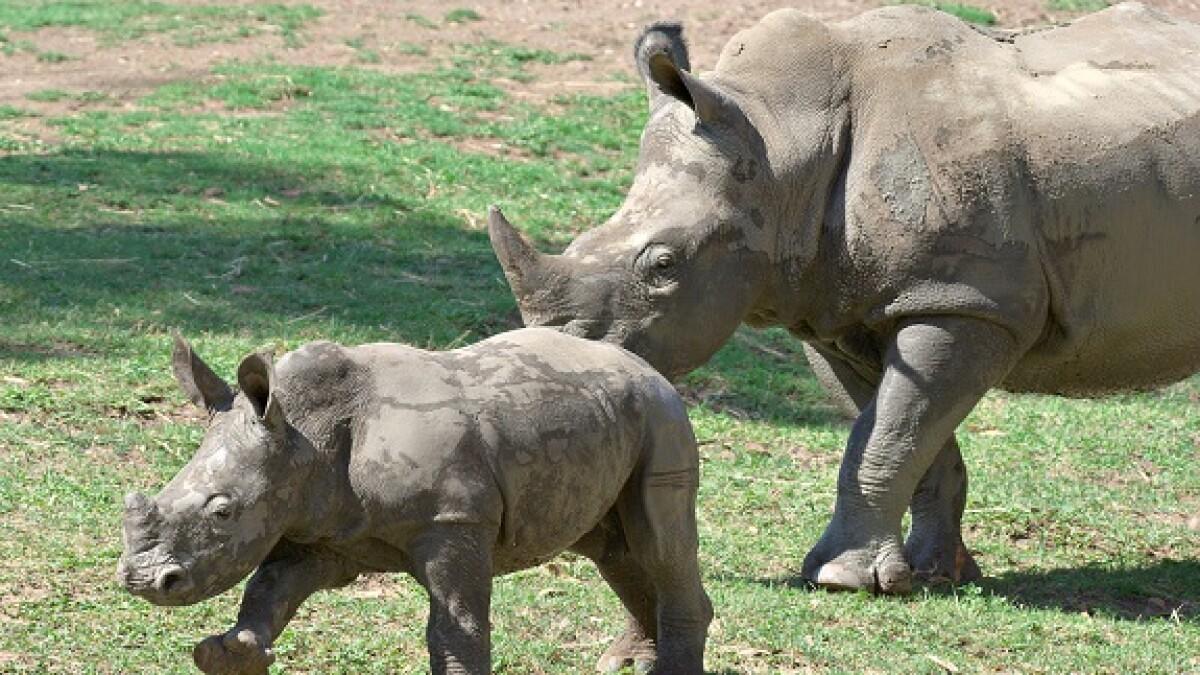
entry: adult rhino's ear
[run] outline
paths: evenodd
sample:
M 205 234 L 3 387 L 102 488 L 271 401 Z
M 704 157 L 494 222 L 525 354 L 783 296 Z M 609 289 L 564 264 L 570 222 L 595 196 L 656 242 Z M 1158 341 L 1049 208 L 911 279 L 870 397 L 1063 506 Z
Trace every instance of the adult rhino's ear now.
M 284 412 L 275 391 L 276 378 L 273 359 L 269 353 L 253 353 L 243 359 L 239 365 L 237 373 L 239 388 L 253 407 L 260 421 L 272 431 L 282 431 L 285 427 Z
M 726 93 L 716 86 L 697 77 L 691 73 L 687 49 L 682 33 L 682 26 L 677 22 L 658 22 L 647 27 L 634 45 L 635 59 L 648 93 L 651 113 L 666 102 L 673 99 L 682 102 L 694 111 L 702 124 L 733 123 L 743 117 L 739 107 Z
M 194 404 L 210 411 L 224 411 L 231 407 L 234 395 L 228 384 L 213 372 L 209 367 L 193 350 L 191 345 L 177 332 L 174 336 L 174 344 L 172 360 L 172 369 L 177 382 L 183 391 Z

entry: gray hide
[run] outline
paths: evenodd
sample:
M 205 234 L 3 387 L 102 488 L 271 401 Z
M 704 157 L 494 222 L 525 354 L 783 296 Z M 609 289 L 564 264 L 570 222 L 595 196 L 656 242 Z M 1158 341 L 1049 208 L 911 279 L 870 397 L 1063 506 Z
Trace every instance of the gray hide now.
M 989 388 L 1082 395 L 1151 387 L 1184 378 L 1200 364 L 1200 27 L 1129 2 L 1057 28 L 1020 34 L 985 34 L 945 14 L 912 6 L 887 7 L 829 26 L 789 9 L 775 12 L 728 42 L 714 71 L 698 77 L 686 71 L 679 33 L 652 26 L 635 52 L 651 101 L 636 176 L 623 206 L 603 225 L 578 237 L 560 257 L 538 253 L 494 210 L 489 233 L 527 323 L 623 344 L 669 376 L 676 377 L 704 363 L 741 323 L 783 326 L 805 341 L 815 373 L 857 417 L 844 455 L 833 519 L 803 565 L 803 575 L 824 586 L 905 592 L 915 571 L 959 580 L 979 575 L 959 536 L 967 479 L 953 431 Z M 906 543 L 899 528 L 907 506 L 914 522 Z
M 204 673 L 262 674 L 274 658 L 270 647 L 306 597 L 318 590 L 344 585 L 365 572 L 404 571 L 414 576 L 430 594 L 428 637 L 432 670 L 437 673 L 487 673 L 490 666 L 489 607 L 492 576 L 537 565 L 568 549 L 591 558 L 627 608 L 628 630 L 603 656 L 599 667 L 611 671 L 630 664 L 663 673 L 700 673 L 711 608 L 698 576 L 695 507 L 699 457 L 684 405 L 668 382 L 643 361 L 621 348 L 529 327 L 450 352 L 429 352 L 391 343 L 350 347 L 314 342 L 284 356 L 276 367 L 268 356 L 252 354 L 239 365 L 236 395 L 178 338 L 174 358 L 177 380 L 191 399 L 211 412 L 209 427 L 197 454 L 154 499 L 135 493 L 125 498 L 124 549 L 117 576 L 130 591 L 158 605 L 192 604 L 226 591 L 252 570 L 235 627 L 198 643 L 193 657 Z

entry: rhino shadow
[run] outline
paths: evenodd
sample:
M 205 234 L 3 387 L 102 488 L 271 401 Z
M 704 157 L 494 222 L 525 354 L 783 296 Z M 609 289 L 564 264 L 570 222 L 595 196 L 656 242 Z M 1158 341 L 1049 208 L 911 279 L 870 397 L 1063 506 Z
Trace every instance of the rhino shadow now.
M 1081 567 L 1034 571 L 1015 571 L 986 579 L 980 584 L 984 592 L 1006 598 L 1015 605 L 1068 612 L 1105 615 L 1126 620 L 1164 619 L 1200 622 L 1200 562 L 1191 560 L 1160 559 L 1144 567 L 1115 567 L 1092 563 Z
M 1053 610 L 1074 614 L 1082 613 L 1131 621 L 1158 619 L 1200 622 L 1200 561 L 1161 559 L 1143 567 L 1115 567 L 1094 563 L 1080 567 L 1008 572 L 996 577 L 986 577 L 975 586 L 982 594 L 1004 598 L 1016 607 Z M 816 590 L 812 584 L 797 574 L 768 578 L 723 578 L 773 587 Z M 945 583 L 924 585 L 924 592 L 935 597 L 952 597 L 964 591 Z

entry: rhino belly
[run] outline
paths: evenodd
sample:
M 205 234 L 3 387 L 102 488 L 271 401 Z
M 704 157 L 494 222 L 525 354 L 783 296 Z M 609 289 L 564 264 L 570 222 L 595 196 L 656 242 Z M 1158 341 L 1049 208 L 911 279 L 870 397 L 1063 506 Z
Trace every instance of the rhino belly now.
M 490 459 L 503 503 L 500 532 L 494 560 L 498 575 L 540 564 L 571 546 L 593 529 L 613 507 L 643 455 L 637 425 L 625 424 L 603 397 L 579 397 L 563 391 L 556 397 L 533 397 L 537 405 L 514 405 L 494 406 L 480 418 L 480 438 Z
M 1178 381 L 1200 370 L 1200 217 L 1194 208 L 1148 224 L 1130 214 L 1127 220 L 1102 233 L 1075 239 L 1067 253 L 1060 249 L 1048 274 L 1051 279 L 1051 314 L 1042 338 L 1015 367 L 1003 385 L 1011 390 L 1084 396 L 1150 388 Z
M 561 461 L 506 467 L 501 489 L 505 504 L 500 536 L 494 558 L 496 573 L 503 574 L 543 563 L 570 547 L 595 528 L 614 507 L 633 470 L 634 461 L 612 461 L 633 455 L 613 448 L 591 450 L 564 446 L 560 448 L 545 448 L 545 453 L 560 453 Z

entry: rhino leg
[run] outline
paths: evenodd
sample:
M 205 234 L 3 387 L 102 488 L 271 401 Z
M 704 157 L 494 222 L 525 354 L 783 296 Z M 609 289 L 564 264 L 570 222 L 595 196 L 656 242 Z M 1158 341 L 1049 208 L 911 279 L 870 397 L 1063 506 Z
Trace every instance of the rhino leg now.
M 450 523 L 436 525 L 418 537 L 410 547 L 413 574 L 429 594 L 430 606 L 426 635 L 430 656 L 430 671 L 435 675 L 472 675 L 490 672 L 490 601 L 493 574 L 492 549 L 498 535 L 496 528 Z
M 920 481 L 911 501 L 912 526 L 905 544 L 906 552 L 916 577 L 930 582 L 945 581 L 964 583 L 979 580 L 982 576 L 981 571 L 962 539 L 961 524 L 968 492 L 967 473 L 956 438 L 952 436 L 946 443 Z
M 968 492 L 967 472 L 956 440 L 952 435 L 918 484 L 911 501 L 912 527 L 905 545 L 905 551 L 917 578 L 929 580 L 948 580 L 959 583 L 977 580 L 982 574 L 962 539 L 961 522 Z M 874 397 L 879 384 L 879 374 L 865 375 L 840 359 L 834 354 L 815 345 L 804 343 L 804 350 L 815 376 L 829 395 L 848 416 L 855 419 Z
M 804 562 L 803 576 L 823 587 L 871 589 L 886 593 L 903 593 L 911 589 L 911 571 L 900 535 L 900 522 L 922 477 L 951 442 L 954 430 L 988 389 L 1000 381 L 1016 360 L 1017 349 L 1010 333 L 996 324 L 966 317 L 934 317 L 902 323 L 887 348 L 879 387 L 854 424 L 842 463 L 834 515 L 823 535 Z
M 681 438 L 691 439 L 691 434 L 658 433 L 655 450 L 648 459 L 637 484 L 626 490 L 618 501 L 618 510 L 631 557 L 636 564 L 626 569 L 644 571 L 643 585 L 653 588 L 655 606 L 654 615 L 656 626 L 656 663 L 652 672 L 662 675 L 702 673 L 707 629 L 713 615 L 711 604 L 702 586 L 697 555 L 698 537 L 695 514 L 698 470 L 694 463 L 690 466 L 677 466 L 662 460 L 686 453 L 661 452 L 663 444 L 680 442 Z M 690 451 L 694 462 L 694 445 Z
M 193 653 L 194 662 L 201 671 L 209 675 L 265 675 L 274 658 L 271 647 L 304 600 L 318 590 L 346 585 L 357 576 L 357 570 L 339 558 L 323 554 L 319 551 L 281 542 L 272 552 L 247 583 L 236 625 L 224 634 L 210 636 L 195 646 Z
M 596 671 L 603 673 L 616 673 L 631 667 L 635 673 L 649 673 L 655 664 L 655 642 L 657 635 L 656 605 L 657 601 L 655 590 L 646 572 L 631 555 L 616 511 L 574 546 L 570 549 L 587 557 L 596 564 L 601 575 L 618 596 L 626 610 L 626 628 L 623 634 L 611 643 L 596 664 Z

